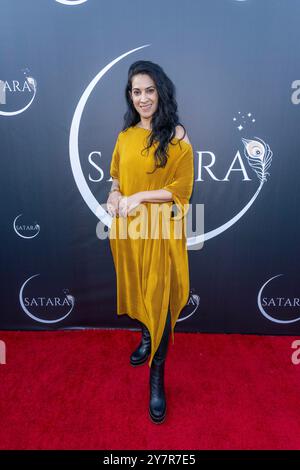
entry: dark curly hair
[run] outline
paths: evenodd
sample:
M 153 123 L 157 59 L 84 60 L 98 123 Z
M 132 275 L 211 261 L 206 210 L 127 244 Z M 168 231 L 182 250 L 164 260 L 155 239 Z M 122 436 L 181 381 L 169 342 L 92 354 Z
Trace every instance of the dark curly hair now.
M 177 125 L 181 125 L 184 130 L 184 136 L 179 141 L 183 139 L 186 133 L 186 129 L 179 121 L 177 112 L 176 91 L 175 86 L 160 66 L 150 61 L 139 60 L 135 62 L 129 67 L 128 74 L 128 80 L 125 91 L 125 96 L 127 104 L 127 110 L 124 116 L 124 120 L 123 131 L 137 124 L 140 120 L 140 115 L 136 110 L 132 102 L 129 91 L 132 92 L 132 79 L 135 74 L 148 74 L 156 84 L 158 95 L 158 106 L 156 112 L 153 114 L 151 122 L 152 130 L 148 139 L 148 145 L 143 151 L 149 149 L 154 142 L 159 142 L 154 154 L 155 162 L 155 167 L 152 173 L 159 167 L 165 167 L 168 159 L 168 155 L 167 151 L 169 144 L 173 145 L 171 141 L 175 137 Z

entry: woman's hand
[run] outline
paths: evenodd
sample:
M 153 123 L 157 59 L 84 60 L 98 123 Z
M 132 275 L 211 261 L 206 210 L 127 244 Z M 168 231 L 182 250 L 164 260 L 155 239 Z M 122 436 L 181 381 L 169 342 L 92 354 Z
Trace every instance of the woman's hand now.
M 119 215 L 123 217 L 127 217 L 128 214 L 139 205 L 143 202 L 142 201 L 141 193 L 136 193 L 130 196 L 122 196 L 119 202 Z
M 118 191 L 113 191 L 109 196 L 107 202 L 107 209 L 109 213 L 112 217 L 117 216 L 119 213 L 119 201 L 120 201 L 122 197 L 122 193 Z

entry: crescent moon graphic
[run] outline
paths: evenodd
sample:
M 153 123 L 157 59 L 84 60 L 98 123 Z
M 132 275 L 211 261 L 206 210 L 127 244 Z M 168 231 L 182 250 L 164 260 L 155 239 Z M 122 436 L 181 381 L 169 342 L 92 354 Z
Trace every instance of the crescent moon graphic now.
M 193 246 L 197 244 L 201 244 L 205 241 L 210 239 L 220 234 L 228 229 L 238 221 L 249 209 L 254 202 L 262 188 L 264 182 L 261 182 L 256 192 L 250 200 L 244 207 L 244 208 L 228 221 L 219 227 L 211 231 L 195 237 L 189 237 L 187 240 L 187 246 Z
M 70 161 L 74 179 L 81 194 L 87 205 L 90 209 L 102 223 L 111 228 L 112 218 L 102 207 L 92 193 L 86 182 L 81 166 L 80 162 L 78 140 L 79 128 L 83 112 L 88 99 L 96 85 L 106 73 L 109 70 L 118 62 L 134 52 L 149 46 L 152 44 L 147 44 L 131 50 L 121 55 L 112 61 L 107 65 L 97 74 L 84 91 L 79 101 L 75 110 L 70 129 L 69 148 Z M 187 246 L 194 246 L 217 236 L 232 226 L 244 215 L 254 202 L 263 186 L 263 182 L 261 182 L 259 187 L 254 195 L 241 211 L 228 221 L 219 227 L 211 231 L 195 237 L 191 237 L 187 238 Z
M 193 309 L 191 313 L 183 317 L 179 318 L 178 318 L 176 323 L 183 321 L 187 319 L 193 315 L 195 313 L 199 306 L 200 302 L 200 298 L 199 296 L 194 294 L 192 297 L 196 304 L 195 308 Z
M 261 297 L 263 290 L 267 284 L 271 282 L 274 279 L 280 276 L 283 276 L 283 274 L 279 274 L 279 275 L 274 276 L 267 281 L 261 288 L 259 292 L 257 300 L 259 309 L 263 316 L 267 318 L 269 320 L 273 322 L 278 323 L 285 324 L 294 323 L 300 320 L 300 317 L 290 320 L 279 320 L 271 316 L 266 312 L 262 306 L 261 301 Z
M 67 5 L 78 5 L 86 2 L 88 0 L 76 0 L 72 1 L 68 0 L 56 0 L 56 2 Z
M 97 84 L 106 73 L 119 61 L 136 51 L 144 48 L 150 46 L 150 44 L 148 44 L 129 51 L 121 55 L 112 61 L 101 70 L 94 78 L 87 87 L 81 97 L 78 103 L 72 120 L 70 132 L 69 145 L 69 150 L 71 167 L 76 184 L 83 198 L 90 209 L 102 222 L 104 224 L 111 228 L 112 218 L 102 207 L 92 193 L 86 182 L 80 163 L 78 142 L 79 128 L 83 112 L 88 99 Z
M 55 320 L 45 320 L 35 316 L 28 310 L 23 301 L 23 292 L 26 285 L 29 281 L 35 277 L 40 275 L 41 274 L 37 274 L 30 277 L 25 281 L 21 287 L 19 295 L 19 300 L 22 308 L 27 315 L 34 320 L 43 323 L 55 323 L 59 322 L 63 320 L 70 314 L 74 307 L 74 297 L 70 296 L 67 296 L 68 298 L 72 303 L 70 310 L 63 316 Z
M 35 98 L 36 94 L 36 81 L 34 78 L 30 77 L 26 77 L 25 81 L 26 80 L 30 88 L 33 89 L 33 93 L 34 91 L 32 98 L 28 104 L 26 106 L 19 110 L 10 112 L 0 111 L 0 115 L 7 116 L 12 116 L 17 115 L 23 112 L 30 107 L 30 106 Z
M 13 225 L 14 229 L 18 236 L 19 236 L 26 239 L 30 239 L 35 237 L 39 234 L 40 230 L 40 225 L 37 224 L 36 226 L 38 229 L 38 230 L 34 235 L 30 236 L 25 236 L 18 232 L 16 225 L 16 222 L 18 218 L 22 216 L 22 214 L 19 214 L 14 220 Z

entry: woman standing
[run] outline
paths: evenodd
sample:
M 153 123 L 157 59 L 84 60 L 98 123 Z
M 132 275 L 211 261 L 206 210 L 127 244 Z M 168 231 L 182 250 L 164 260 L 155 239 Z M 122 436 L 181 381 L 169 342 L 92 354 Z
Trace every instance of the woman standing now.
M 193 149 L 183 126 L 179 125 L 175 95 L 175 87 L 160 66 L 150 61 L 137 61 L 130 66 L 125 94 L 128 108 L 124 118 L 123 130 L 119 133 L 112 156 L 110 174 L 113 180 L 107 203 L 108 211 L 113 218 L 110 234 L 110 243 L 117 277 L 117 315 L 128 314 L 131 318 L 139 320 L 142 325 L 142 339 L 136 350 L 131 354 L 130 361 L 133 366 L 144 364 L 149 357 L 150 377 L 150 395 L 149 412 L 151 420 L 155 423 L 161 423 L 166 417 L 166 399 L 164 385 L 164 368 L 170 333 L 174 344 L 174 330 L 176 322 L 189 297 L 189 270 L 184 220 L 188 210 L 188 204 L 192 193 L 194 176 Z M 158 207 L 171 209 L 176 208 L 178 213 L 169 217 L 169 231 L 167 236 L 161 234 L 161 230 L 167 217 L 158 215 L 155 211 Z M 142 234 L 139 238 L 131 236 L 139 221 Z M 155 229 L 159 229 L 159 235 L 153 236 Z M 136 214 L 140 215 L 142 209 L 142 217 L 137 218 Z

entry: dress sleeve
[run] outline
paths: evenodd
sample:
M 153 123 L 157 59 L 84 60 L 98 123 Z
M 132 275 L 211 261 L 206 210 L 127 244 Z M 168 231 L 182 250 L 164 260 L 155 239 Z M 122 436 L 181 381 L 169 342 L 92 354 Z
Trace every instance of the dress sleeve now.
M 112 155 L 111 163 L 110 168 L 110 173 L 111 177 L 118 179 L 119 179 L 119 161 L 120 157 L 119 150 L 119 136 L 118 136 Z
M 194 178 L 194 164 L 193 149 L 191 145 L 187 145 L 186 148 L 179 157 L 179 161 L 176 168 L 173 180 L 171 183 L 161 188 L 171 192 L 173 196 L 173 200 L 179 210 L 179 216 L 175 216 L 178 219 L 182 218 L 188 212 L 188 207 L 184 208 L 184 204 L 189 204 L 189 200 L 191 196 L 193 190 Z

